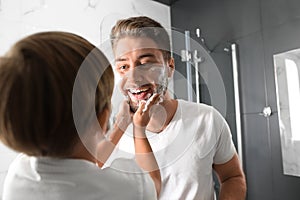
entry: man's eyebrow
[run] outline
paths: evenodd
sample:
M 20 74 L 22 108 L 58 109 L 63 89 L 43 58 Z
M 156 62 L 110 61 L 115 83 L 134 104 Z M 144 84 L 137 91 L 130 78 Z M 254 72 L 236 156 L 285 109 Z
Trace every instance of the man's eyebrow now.
M 149 58 L 147 57 L 154 58 L 155 58 L 155 55 L 151 53 L 146 53 L 144 54 L 143 54 L 139 56 L 138 55 L 138 59 Z
M 138 60 L 145 58 L 155 58 L 155 55 L 151 53 L 144 53 L 146 54 L 142 54 L 138 56 Z M 129 58 L 124 58 L 120 57 L 121 58 L 117 58 L 116 57 L 115 62 L 120 62 L 129 60 L 127 59 Z
M 122 58 L 117 58 L 116 57 L 115 62 L 119 62 L 126 61 L 129 59 L 125 58 L 120 57 Z

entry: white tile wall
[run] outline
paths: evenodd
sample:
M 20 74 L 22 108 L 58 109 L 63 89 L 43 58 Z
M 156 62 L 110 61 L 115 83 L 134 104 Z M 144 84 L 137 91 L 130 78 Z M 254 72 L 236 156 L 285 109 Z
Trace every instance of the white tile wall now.
M 13 160 L 16 157 L 17 153 L 11 150 L 5 146 L 0 142 L 0 164 L 1 162 L 0 169 L 0 198 L 2 195 L 3 187 L 3 183 L 5 176 L 7 172 L 7 170 L 10 164 Z M 1 200 L 1 197 L 0 199 Z
M 96 45 L 108 39 L 109 32 L 116 20 L 126 17 L 140 15 L 145 15 L 157 20 L 166 28 L 170 28 L 170 11 L 169 7 L 150 0 L 79 0 L 75 1 L 69 0 L 33 0 L 29 1 L 25 0 L 2 0 L 0 11 L 0 25 L 6 29 L 0 29 L 0 55 L 6 52 L 13 43 L 19 39 L 31 33 L 48 30 L 57 30 L 70 31 L 81 35 L 88 39 Z M 88 6 L 88 2 L 92 2 L 92 5 Z
M 86 38 L 91 42 L 98 46 L 107 40 L 111 28 L 118 19 L 131 16 L 144 15 L 148 16 L 160 22 L 165 27 L 171 29 L 170 20 L 170 11 L 169 7 L 150 0 L 79 0 L 75 1 L 71 0 L 10 0 L 1 0 L 0 9 L 0 55 L 2 56 L 16 41 L 29 34 L 42 31 L 51 30 L 69 31 L 80 35 Z M 4 177 L 10 163 L 17 154 L 1 144 L 0 144 L 0 195 L 1 197 Z

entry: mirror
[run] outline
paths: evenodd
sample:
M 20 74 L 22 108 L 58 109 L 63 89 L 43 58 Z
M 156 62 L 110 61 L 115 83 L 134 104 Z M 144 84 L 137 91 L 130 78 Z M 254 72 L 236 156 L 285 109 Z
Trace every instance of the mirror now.
M 300 76 L 300 49 L 298 49 L 274 55 L 274 60 L 277 101 L 280 131 L 283 166 L 284 175 L 300 176 L 300 124 L 298 119 L 300 111 L 300 86 L 299 82 Z

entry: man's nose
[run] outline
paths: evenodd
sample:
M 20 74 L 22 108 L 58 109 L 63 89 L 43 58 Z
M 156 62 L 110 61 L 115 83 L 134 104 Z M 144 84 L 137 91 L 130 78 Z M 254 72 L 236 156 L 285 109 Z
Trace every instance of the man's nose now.
M 136 67 L 132 69 L 128 72 L 128 76 L 127 76 L 130 81 L 135 83 L 139 83 L 143 82 L 143 81 L 145 78 L 145 76 L 147 72 L 140 69 L 141 68 Z

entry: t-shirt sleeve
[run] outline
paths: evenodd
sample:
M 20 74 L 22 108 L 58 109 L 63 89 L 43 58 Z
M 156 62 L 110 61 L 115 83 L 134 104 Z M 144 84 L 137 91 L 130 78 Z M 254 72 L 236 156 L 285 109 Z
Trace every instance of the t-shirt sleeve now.
M 223 164 L 227 162 L 233 157 L 236 152 L 236 150 L 232 140 L 232 137 L 230 129 L 226 121 L 221 115 L 221 114 L 216 111 L 215 111 L 214 115 L 215 119 L 213 120 L 217 120 L 216 124 L 218 124 L 220 128 L 219 127 L 216 131 L 220 132 L 219 133 L 217 142 L 215 155 L 213 159 L 213 162 L 216 164 Z

